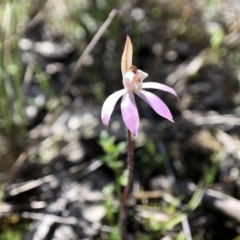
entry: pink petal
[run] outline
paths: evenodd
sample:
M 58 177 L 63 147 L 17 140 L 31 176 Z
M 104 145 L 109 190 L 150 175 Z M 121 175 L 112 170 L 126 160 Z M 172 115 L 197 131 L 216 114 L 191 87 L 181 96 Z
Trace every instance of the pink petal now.
M 159 115 L 167 119 L 172 122 L 174 122 L 170 111 L 166 105 L 162 100 L 152 93 L 142 90 L 141 90 L 139 94 L 139 98 L 140 97 L 148 103 Z
M 154 82 L 145 82 L 147 83 L 143 83 L 142 88 L 147 89 L 156 89 L 169 92 L 176 96 L 178 98 L 177 94 L 174 89 L 163 84 L 158 83 Z
M 122 99 L 121 105 L 122 115 L 124 122 L 134 137 L 136 137 L 138 132 L 139 124 L 139 117 L 138 112 L 133 93 L 129 92 L 125 93 Z
M 107 127 L 112 113 L 115 105 L 118 100 L 126 91 L 125 89 L 122 89 L 110 95 L 105 101 L 102 108 L 101 116 L 103 124 Z

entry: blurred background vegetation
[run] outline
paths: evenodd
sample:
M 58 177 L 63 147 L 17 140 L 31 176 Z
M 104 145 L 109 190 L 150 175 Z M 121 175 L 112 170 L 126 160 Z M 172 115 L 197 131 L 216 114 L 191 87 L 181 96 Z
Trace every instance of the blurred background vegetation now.
M 0 240 L 81 239 L 119 239 L 118 219 L 119 199 L 128 174 L 125 170 L 126 151 L 125 134 L 119 106 L 115 109 L 108 132 L 104 130 L 100 117 L 102 103 L 109 94 L 122 88 L 120 61 L 127 33 L 131 37 L 134 48 L 133 64 L 150 75 L 146 80 L 164 83 L 174 88 L 180 97 L 178 102 L 169 94 L 156 92 L 170 108 L 175 121 L 174 125 L 162 119 L 137 98 L 141 121 L 139 135 L 135 142 L 135 164 L 134 181 L 127 209 L 128 217 L 127 225 L 129 239 L 198 240 L 240 240 L 240 96 L 239 92 L 240 70 L 240 0 L 170 0 L 130 1 L 104 0 L 1 0 L 0 5 L 0 151 Z M 76 69 L 76 62 L 113 9 L 117 9 L 118 13 L 86 59 L 74 82 L 63 96 L 61 91 Z

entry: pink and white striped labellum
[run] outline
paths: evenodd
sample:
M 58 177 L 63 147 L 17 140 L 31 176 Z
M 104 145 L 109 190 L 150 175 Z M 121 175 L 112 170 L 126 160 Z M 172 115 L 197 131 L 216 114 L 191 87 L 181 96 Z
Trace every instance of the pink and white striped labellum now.
M 121 65 L 123 80 L 124 89 L 118 91 L 110 95 L 105 101 L 103 105 L 102 110 L 101 117 L 104 125 L 107 127 L 109 123 L 110 118 L 116 103 L 120 97 L 122 97 L 121 106 L 121 110 L 123 119 L 126 126 L 129 130 L 134 138 L 137 136 L 139 127 L 139 117 L 137 107 L 135 101 L 134 94 L 138 95 L 141 98 L 157 113 L 161 116 L 173 122 L 173 119 L 170 111 L 164 102 L 158 97 L 152 93 L 142 89 L 156 89 L 166 91 L 171 93 L 177 97 L 175 90 L 163 84 L 158 83 L 154 82 L 149 82 L 143 83 L 143 80 L 149 75 L 136 67 L 132 65 L 132 58 L 133 50 L 131 40 L 129 36 L 127 36 L 124 51 L 122 56 Z

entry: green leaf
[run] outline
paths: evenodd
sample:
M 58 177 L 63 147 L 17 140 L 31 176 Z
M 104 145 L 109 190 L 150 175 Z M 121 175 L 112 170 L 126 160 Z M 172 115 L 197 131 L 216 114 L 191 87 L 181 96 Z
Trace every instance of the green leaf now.
M 102 190 L 103 194 L 108 195 L 112 194 L 114 192 L 115 188 L 114 183 L 110 183 L 105 186 L 104 187 Z
M 128 172 L 130 172 L 126 169 L 125 169 L 119 178 L 119 182 L 122 186 L 126 186 L 127 185 L 128 177 Z

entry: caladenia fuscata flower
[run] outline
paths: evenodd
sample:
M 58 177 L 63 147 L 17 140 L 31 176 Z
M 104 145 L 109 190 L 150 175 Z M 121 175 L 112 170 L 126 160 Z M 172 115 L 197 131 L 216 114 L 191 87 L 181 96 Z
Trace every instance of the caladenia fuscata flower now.
M 126 126 L 131 133 L 133 137 L 137 137 L 139 126 L 139 116 L 135 100 L 134 94 L 138 95 L 141 99 L 142 98 L 156 113 L 172 122 L 174 122 L 170 111 L 164 102 L 158 97 L 152 93 L 142 89 L 156 89 L 165 91 L 171 93 L 177 97 L 176 92 L 171 88 L 163 84 L 158 83 L 154 82 L 149 82 L 143 83 L 143 80 L 148 77 L 148 74 L 140 70 L 136 67 L 132 65 L 132 56 L 133 50 L 131 40 L 129 36 L 127 36 L 124 51 L 122 57 L 121 65 L 123 80 L 124 89 L 118 91 L 110 95 L 105 101 L 103 105 L 101 116 L 104 125 L 107 127 L 109 123 L 110 118 L 116 103 L 120 97 L 122 97 L 121 106 L 121 110 L 123 119 Z

